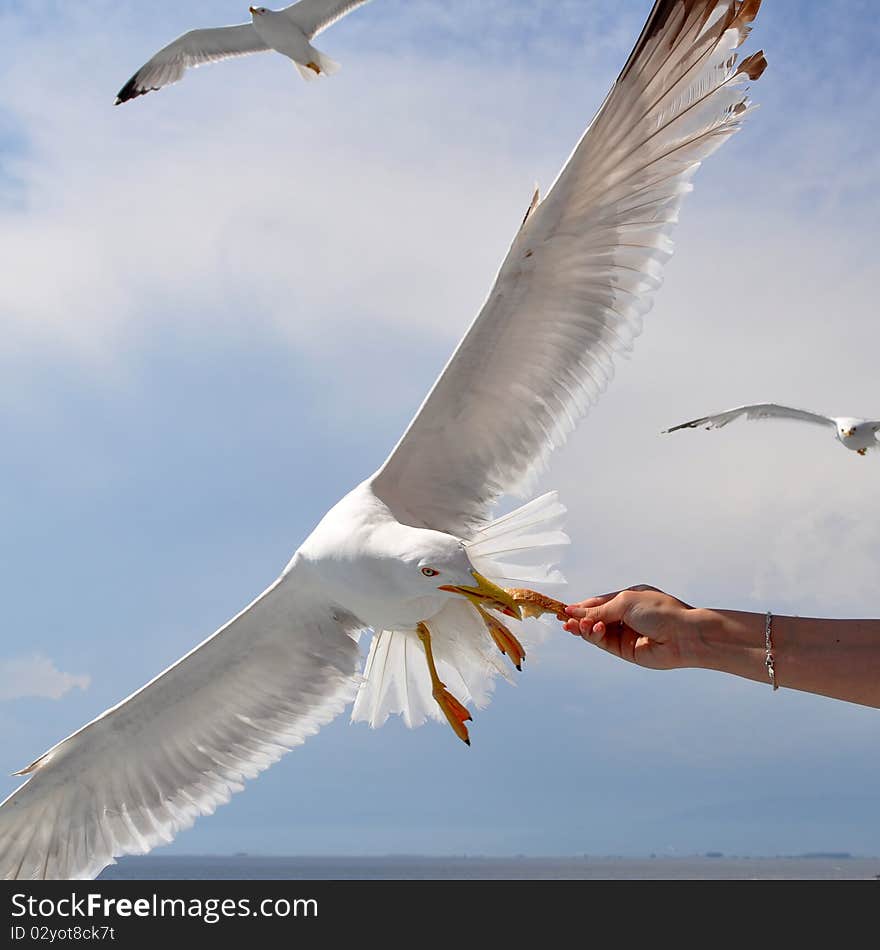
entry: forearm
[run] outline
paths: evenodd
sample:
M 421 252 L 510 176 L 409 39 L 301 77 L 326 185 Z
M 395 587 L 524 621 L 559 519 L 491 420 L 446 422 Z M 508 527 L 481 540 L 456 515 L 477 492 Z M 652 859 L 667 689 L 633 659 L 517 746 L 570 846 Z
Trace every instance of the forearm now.
M 809 692 L 864 705 L 880 708 L 880 620 L 829 620 L 773 616 L 772 638 L 776 677 L 779 686 Z M 730 673 L 759 682 L 769 683 L 765 660 L 764 636 L 765 616 L 761 614 L 702 609 L 691 612 L 694 629 L 687 665 Z

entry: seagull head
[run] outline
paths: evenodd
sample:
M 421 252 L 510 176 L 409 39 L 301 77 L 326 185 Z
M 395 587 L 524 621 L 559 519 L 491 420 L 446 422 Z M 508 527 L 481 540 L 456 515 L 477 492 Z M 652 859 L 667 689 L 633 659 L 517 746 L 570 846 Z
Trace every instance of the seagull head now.
M 851 439 L 858 435 L 860 431 L 858 423 L 854 420 L 850 419 L 843 419 L 838 421 L 838 429 L 839 435 L 842 440 Z
M 463 597 L 473 603 L 521 620 L 521 610 L 507 592 L 478 572 L 470 560 L 464 542 L 453 536 L 441 532 L 410 528 L 405 530 L 406 543 L 398 553 L 394 567 L 394 585 L 408 601 L 426 601 L 441 595 Z
M 260 16 L 270 12 L 266 7 L 260 7 L 250 6 L 249 11 L 252 15 L 254 17 Z

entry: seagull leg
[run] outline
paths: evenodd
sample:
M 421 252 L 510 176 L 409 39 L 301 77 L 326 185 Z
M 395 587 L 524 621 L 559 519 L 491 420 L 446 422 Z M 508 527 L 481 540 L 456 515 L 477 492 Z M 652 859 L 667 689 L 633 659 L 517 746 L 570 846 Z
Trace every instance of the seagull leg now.
M 470 747 L 469 731 L 464 723 L 473 719 L 466 707 L 456 699 L 446 688 L 439 678 L 432 651 L 430 631 L 425 623 L 419 623 L 418 628 L 418 636 L 424 647 L 432 684 L 432 695 L 437 702 L 456 735 Z
M 867 457 L 867 449 L 858 449 L 858 454 L 863 457 Z
M 316 73 L 316 75 L 321 75 L 322 71 L 319 65 L 313 61 L 309 61 L 306 65 L 307 68 L 310 69 Z
M 478 604 L 474 604 L 491 636 L 501 653 L 509 657 L 514 666 L 521 672 L 526 653 L 521 643 L 506 626 Z

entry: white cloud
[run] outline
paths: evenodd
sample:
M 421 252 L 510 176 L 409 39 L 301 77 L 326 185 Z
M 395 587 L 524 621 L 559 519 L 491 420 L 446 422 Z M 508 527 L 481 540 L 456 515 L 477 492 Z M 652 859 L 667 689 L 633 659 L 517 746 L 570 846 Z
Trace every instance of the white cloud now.
M 51 659 L 38 654 L 32 656 L 0 660 L 0 702 L 26 698 L 43 698 L 59 701 L 73 689 L 87 690 L 92 683 L 89 675 L 75 675 L 58 670 Z
M 823 412 L 880 418 L 875 369 L 880 333 L 874 317 L 876 295 L 872 273 L 851 263 L 866 234 L 847 231 L 845 220 L 812 229 L 767 207 L 760 236 L 742 242 L 749 212 L 728 211 L 721 228 L 711 226 L 714 209 L 700 204 L 714 183 L 699 177 L 668 278 L 635 352 L 591 416 L 556 459 L 546 483 L 559 487 L 570 510 L 574 543 L 568 573 L 580 595 L 648 581 L 699 602 L 822 615 L 879 615 L 880 607 L 875 580 L 880 543 L 875 517 L 878 456 L 858 458 L 821 430 L 780 422 L 739 422 L 718 432 L 688 431 L 661 437 L 661 430 L 695 416 L 750 402 L 778 401 Z M 748 129 L 733 147 L 745 146 Z
M 162 324 L 281 336 L 298 344 L 321 348 L 328 335 L 362 324 L 419 327 L 439 334 L 450 313 L 470 313 L 479 301 L 523 214 L 536 173 L 548 183 L 611 81 L 609 71 L 588 75 L 596 55 L 583 57 L 575 78 L 586 101 L 561 149 L 548 133 L 559 121 L 540 104 L 564 98 L 568 78 L 553 69 L 528 77 L 520 69 L 491 68 L 471 54 L 462 62 L 406 50 L 391 57 L 373 47 L 335 51 L 349 65 L 333 82 L 306 87 L 279 56 L 232 62 L 194 72 L 180 85 L 114 110 L 111 95 L 143 51 L 134 51 L 118 12 L 93 35 L 96 19 L 73 16 L 63 39 L 19 33 L 0 85 L 0 104 L 26 145 L 5 163 L 12 182 L 0 221 L 0 253 L 16 279 L 0 286 L 0 313 L 25 352 L 56 346 L 94 356 L 118 356 L 120 338 L 147 338 Z M 64 81 L 71 67 L 82 71 L 75 85 Z

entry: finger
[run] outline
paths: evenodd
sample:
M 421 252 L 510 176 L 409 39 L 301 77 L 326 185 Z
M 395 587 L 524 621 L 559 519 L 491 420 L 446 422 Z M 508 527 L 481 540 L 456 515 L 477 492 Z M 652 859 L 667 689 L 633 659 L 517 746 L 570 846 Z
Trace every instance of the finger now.
M 607 633 L 607 626 L 601 621 L 594 623 L 586 621 L 581 621 L 581 625 L 582 633 L 587 640 L 597 645 L 601 645 Z
M 579 603 L 566 607 L 566 613 L 570 616 L 577 617 L 581 617 L 585 616 L 587 610 L 603 605 L 619 595 L 620 591 L 617 591 L 587 599 Z
M 596 606 L 582 608 L 572 615 L 583 624 L 595 624 L 601 621 L 607 626 L 622 622 L 631 605 L 632 599 L 627 592 L 621 592 L 621 594 L 615 595 L 608 600 Z
M 609 624 L 599 621 L 594 624 L 581 621 L 582 636 L 584 640 L 611 654 L 621 658 L 625 658 L 625 640 L 631 637 L 631 633 L 621 623 Z

